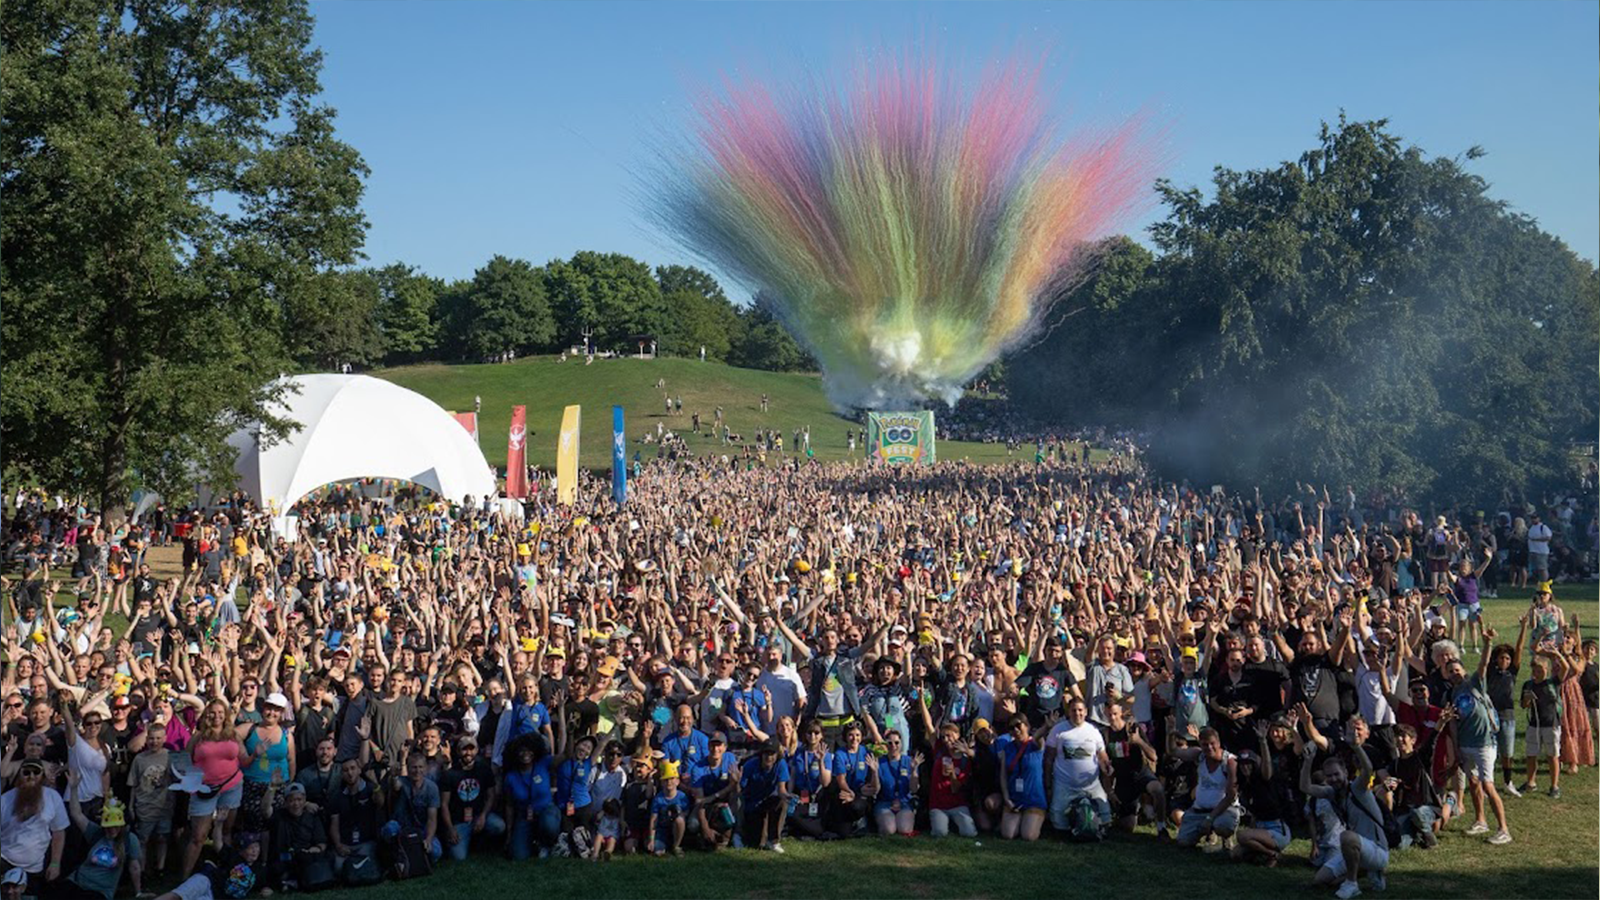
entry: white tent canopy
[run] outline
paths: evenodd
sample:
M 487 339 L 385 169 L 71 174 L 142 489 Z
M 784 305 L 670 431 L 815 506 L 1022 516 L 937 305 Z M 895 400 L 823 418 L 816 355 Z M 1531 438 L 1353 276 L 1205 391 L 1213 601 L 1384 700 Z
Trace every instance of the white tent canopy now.
M 456 503 L 471 495 L 476 503 L 496 494 L 495 476 L 473 438 L 452 415 L 422 395 L 381 379 L 358 375 L 314 374 L 283 377 L 290 386 L 275 412 L 302 426 L 288 437 L 261 450 L 255 428 L 238 431 L 228 440 L 239 452 L 235 467 L 241 488 L 263 508 L 282 516 L 302 497 L 327 484 L 363 478 L 401 479 L 421 485 Z

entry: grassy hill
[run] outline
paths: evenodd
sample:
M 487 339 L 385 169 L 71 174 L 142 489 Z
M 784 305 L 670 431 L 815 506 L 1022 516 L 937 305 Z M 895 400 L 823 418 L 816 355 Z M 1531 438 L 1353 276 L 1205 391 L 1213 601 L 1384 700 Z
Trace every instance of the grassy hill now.
M 611 405 L 625 407 L 630 451 L 640 448 L 634 441 L 658 424 L 687 435 L 694 411 L 702 413 L 703 434 L 688 436 L 695 453 L 721 451 L 721 444 L 708 433 L 714 410 L 719 404 L 732 431 L 750 440 L 758 428 L 782 428 L 786 450 L 792 450 L 793 429 L 809 425 L 817 459 L 836 460 L 850 458 L 845 432 L 856 425 L 835 413 L 824 395 L 818 375 L 767 372 L 687 359 L 608 359 L 586 366 L 581 360 L 534 357 L 507 364 L 455 365 L 420 365 L 375 371 L 374 375 L 423 394 L 449 410 L 472 410 L 475 395 L 482 398 L 481 438 L 485 455 L 492 464 L 503 467 L 512 405 L 527 405 L 528 460 L 540 466 L 553 466 L 563 407 L 571 403 L 583 406 L 580 455 L 582 465 L 598 468 L 610 466 Z M 939 443 L 939 459 L 1005 460 L 1007 454 L 1001 445 L 953 442 Z M 666 416 L 663 398 L 666 394 L 683 399 L 683 415 Z M 762 414 L 759 401 L 763 392 L 770 397 L 770 412 Z M 664 391 L 655 387 L 658 379 L 665 379 Z

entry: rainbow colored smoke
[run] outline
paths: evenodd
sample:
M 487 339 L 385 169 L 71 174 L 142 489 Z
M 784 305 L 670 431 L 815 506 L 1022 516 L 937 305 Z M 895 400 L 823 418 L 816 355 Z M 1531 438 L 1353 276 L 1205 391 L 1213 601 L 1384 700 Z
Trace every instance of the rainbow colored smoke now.
M 754 289 L 821 364 L 831 400 L 840 407 L 894 408 L 936 397 L 953 403 L 968 380 L 1035 330 L 1048 307 L 1092 262 L 1088 243 L 1109 233 L 1147 184 L 1151 167 L 1133 122 L 1107 133 L 1059 140 L 1045 111 L 1037 68 L 1013 62 L 986 72 L 972 90 L 928 61 L 869 65 L 840 85 L 813 82 L 800 91 L 748 82 L 702 98 L 684 146 L 667 152 L 650 211 L 658 224 L 693 253 Z

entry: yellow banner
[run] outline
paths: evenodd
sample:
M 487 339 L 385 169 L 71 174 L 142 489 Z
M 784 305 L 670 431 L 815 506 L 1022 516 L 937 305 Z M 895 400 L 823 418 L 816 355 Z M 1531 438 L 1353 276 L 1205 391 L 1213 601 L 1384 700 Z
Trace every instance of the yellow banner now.
M 577 489 L 581 409 L 580 405 L 569 405 L 564 409 L 558 447 L 557 466 L 558 502 L 567 505 L 575 505 L 577 498 Z

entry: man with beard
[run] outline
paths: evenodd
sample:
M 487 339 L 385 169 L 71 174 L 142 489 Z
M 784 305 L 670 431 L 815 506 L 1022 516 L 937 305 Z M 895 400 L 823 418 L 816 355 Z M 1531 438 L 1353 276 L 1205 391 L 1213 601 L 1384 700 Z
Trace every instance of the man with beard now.
M 1389 847 L 1383 824 L 1383 812 L 1370 789 L 1373 769 L 1365 752 L 1358 744 L 1352 747 L 1358 770 L 1352 775 L 1338 756 L 1330 756 L 1323 764 L 1324 783 L 1320 785 L 1312 783 L 1317 748 L 1309 742 L 1305 747 L 1300 780 L 1300 791 L 1317 803 L 1327 803 L 1344 827 L 1338 838 L 1338 852 L 1324 860 L 1315 877 L 1316 883 L 1327 886 L 1341 881 L 1335 895 L 1341 900 L 1350 900 L 1361 893 L 1358 879 L 1363 870 L 1368 874 L 1372 889 L 1382 892 L 1386 887 L 1385 871 L 1389 862 Z
M 0 796 L 0 856 L 7 865 L 23 870 L 28 874 L 28 888 L 24 893 L 37 895 L 45 882 L 54 882 L 60 878 L 66 832 L 70 822 L 66 807 L 59 792 L 45 785 L 45 765 L 29 758 L 19 768 L 16 787 Z
M 451 858 L 458 860 L 466 859 L 472 841 L 480 836 L 487 839 L 503 835 L 507 824 L 495 810 L 498 804 L 499 791 L 492 764 L 480 754 L 477 739 L 469 734 L 457 739 L 455 764 L 444 773 L 440 786 L 445 799 L 442 809 L 445 821 L 441 832 Z

